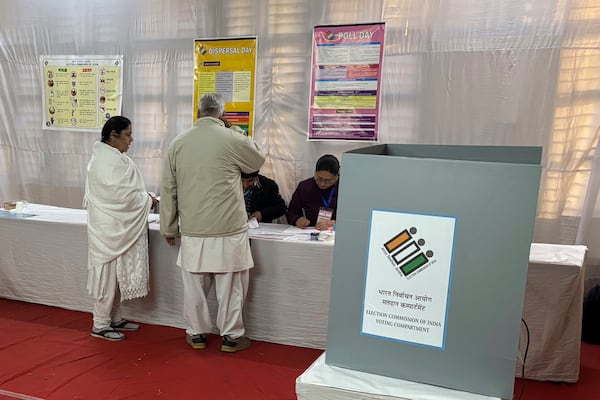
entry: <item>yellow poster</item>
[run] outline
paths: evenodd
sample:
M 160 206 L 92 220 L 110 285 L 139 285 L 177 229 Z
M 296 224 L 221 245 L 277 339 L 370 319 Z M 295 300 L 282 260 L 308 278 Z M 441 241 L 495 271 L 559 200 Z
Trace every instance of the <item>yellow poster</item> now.
M 225 116 L 231 123 L 240 127 L 251 137 L 253 133 L 255 82 L 256 71 L 257 41 L 256 37 L 249 38 L 195 39 L 194 88 L 194 104 L 193 121 L 197 119 L 197 113 L 199 98 L 205 93 L 219 93 L 225 98 Z
M 40 56 L 43 86 L 43 129 L 57 130 L 98 131 L 110 117 L 121 113 L 122 95 L 122 70 L 123 56 Z

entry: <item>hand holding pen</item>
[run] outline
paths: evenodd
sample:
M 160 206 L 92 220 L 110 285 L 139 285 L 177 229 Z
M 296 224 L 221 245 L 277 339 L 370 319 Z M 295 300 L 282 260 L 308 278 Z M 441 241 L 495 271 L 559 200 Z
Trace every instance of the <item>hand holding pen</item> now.
M 306 217 L 306 213 L 304 208 L 302 208 L 302 217 L 299 217 L 296 221 L 296 226 L 300 228 L 305 228 L 309 226 L 310 224 L 310 220 Z

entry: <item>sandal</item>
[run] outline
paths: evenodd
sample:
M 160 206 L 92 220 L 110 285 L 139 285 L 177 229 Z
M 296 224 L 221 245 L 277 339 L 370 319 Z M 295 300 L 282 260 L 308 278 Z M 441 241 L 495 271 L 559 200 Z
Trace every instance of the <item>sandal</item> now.
M 114 323 L 111 324 L 111 328 L 112 328 L 118 331 L 135 331 L 139 329 L 140 327 L 139 325 L 122 319 L 118 322 Z
M 109 328 L 98 331 L 92 329 L 91 334 L 92 337 L 98 338 L 110 341 L 120 341 L 125 339 L 125 335 L 119 332 L 118 332 L 112 328 Z

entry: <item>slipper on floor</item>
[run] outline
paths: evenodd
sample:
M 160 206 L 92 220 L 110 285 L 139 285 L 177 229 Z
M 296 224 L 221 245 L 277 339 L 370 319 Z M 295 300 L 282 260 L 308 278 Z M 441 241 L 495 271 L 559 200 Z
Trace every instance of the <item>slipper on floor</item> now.
M 120 341 L 125 339 L 125 335 L 119 332 L 112 328 L 108 328 L 98 331 L 92 329 L 91 336 L 93 337 L 102 339 L 110 341 Z
M 118 331 L 135 331 L 139 329 L 140 327 L 138 324 L 130 322 L 125 320 L 122 320 L 114 324 L 113 322 L 110 327 Z

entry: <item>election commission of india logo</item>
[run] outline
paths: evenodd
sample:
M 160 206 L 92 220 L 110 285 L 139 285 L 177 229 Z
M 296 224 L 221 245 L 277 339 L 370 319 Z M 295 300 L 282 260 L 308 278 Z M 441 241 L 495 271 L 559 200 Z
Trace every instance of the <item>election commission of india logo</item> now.
M 428 246 L 427 242 L 424 238 L 420 236 L 416 227 L 411 227 L 401 231 L 383 244 L 382 250 L 388 260 L 401 275 L 408 278 L 413 276 L 435 262 L 434 253 Z

